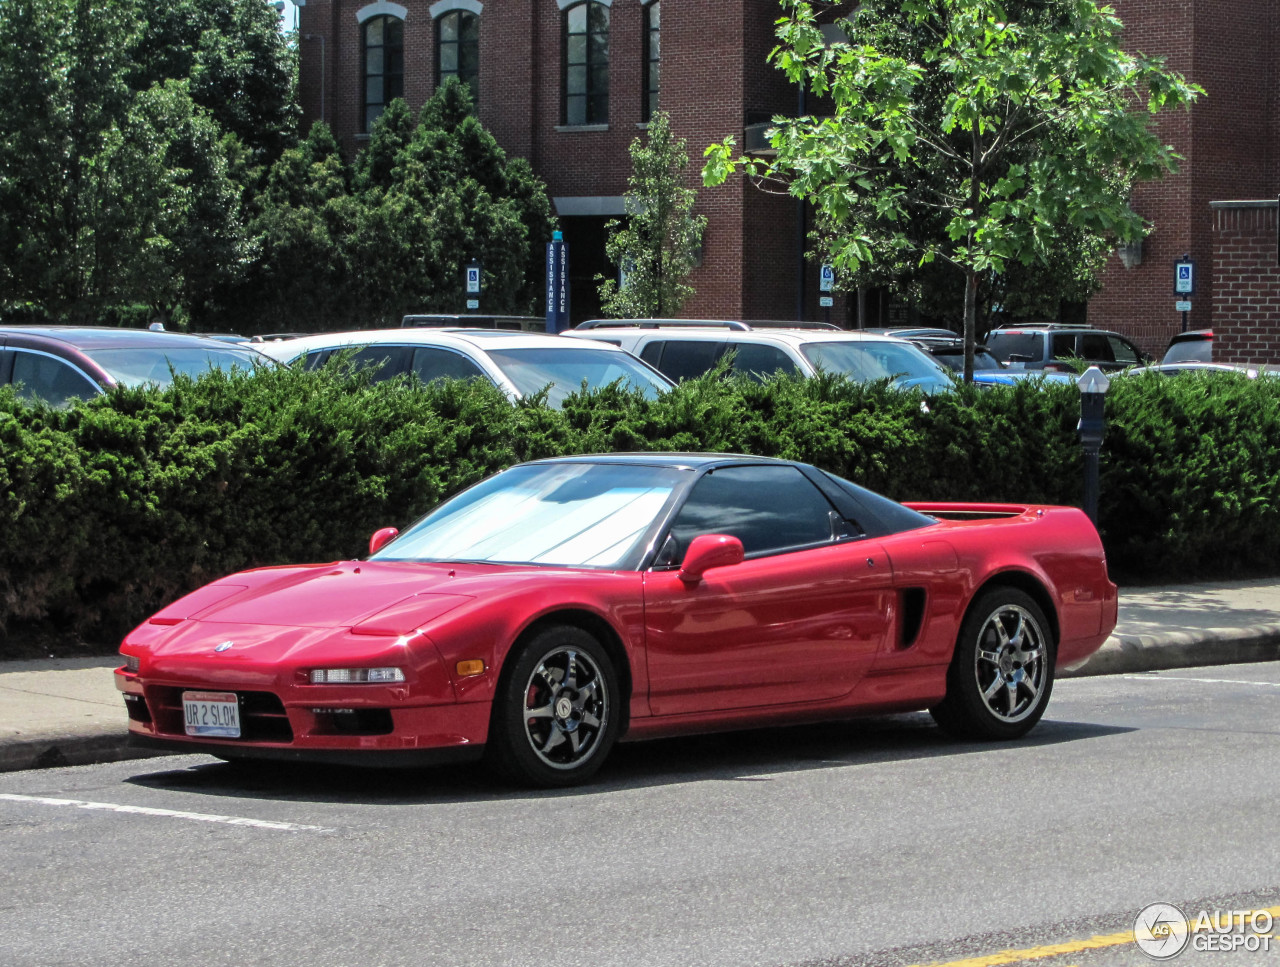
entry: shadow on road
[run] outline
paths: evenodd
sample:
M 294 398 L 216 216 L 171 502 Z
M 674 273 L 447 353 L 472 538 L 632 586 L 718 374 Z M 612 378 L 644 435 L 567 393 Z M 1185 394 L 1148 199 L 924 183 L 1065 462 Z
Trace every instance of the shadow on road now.
M 994 756 L 1134 731 L 1128 728 L 1045 720 L 1028 737 L 1012 743 L 977 743 L 949 740 L 924 713 L 814 725 L 760 729 L 616 745 L 600 773 L 586 786 L 560 790 L 529 790 L 503 785 L 478 765 L 443 766 L 418 770 L 370 769 L 258 762 L 231 764 L 211 761 L 181 768 L 136 775 L 125 781 L 150 788 L 286 802 L 324 802 L 383 805 L 555 799 L 606 794 L 614 791 L 693 782 L 767 782 L 806 770 L 869 766 L 878 763 L 956 755 Z

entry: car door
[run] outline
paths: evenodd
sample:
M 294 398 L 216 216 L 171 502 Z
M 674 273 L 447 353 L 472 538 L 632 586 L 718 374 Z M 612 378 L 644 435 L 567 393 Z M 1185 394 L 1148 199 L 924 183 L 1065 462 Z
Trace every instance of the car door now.
M 868 668 L 889 632 L 893 574 L 882 545 L 855 535 L 819 490 L 796 468 L 784 465 L 713 468 L 698 481 L 672 523 L 657 564 L 645 576 L 645 627 L 651 710 L 658 715 L 828 701 L 847 695 Z M 681 580 L 677 566 L 693 537 L 711 533 L 732 535 L 742 540 L 746 559 L 740 564 L 708 570 L 696 584 Z

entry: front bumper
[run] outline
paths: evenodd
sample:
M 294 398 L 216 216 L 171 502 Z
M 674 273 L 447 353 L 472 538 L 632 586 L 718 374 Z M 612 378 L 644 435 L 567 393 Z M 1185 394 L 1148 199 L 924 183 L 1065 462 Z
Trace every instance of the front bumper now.
M 116 686 L 123 694 L 129 717 L 129 730 L 135 741 L 150 748 L 209 753 L 225 757 L 377 764 L 372 760 L 403 761 L 407 763 L 479 757 L 487 737 L 490 702 L 414 704 L 403 688 L 376 686 L 271 686 L 259 680 L 252 682 L 146 679 L 122 667 L 115 671 Z M 186 735 L 181 693 L 188 690 L 230 692 L 237 695 L 241 728 L 239 739 Z

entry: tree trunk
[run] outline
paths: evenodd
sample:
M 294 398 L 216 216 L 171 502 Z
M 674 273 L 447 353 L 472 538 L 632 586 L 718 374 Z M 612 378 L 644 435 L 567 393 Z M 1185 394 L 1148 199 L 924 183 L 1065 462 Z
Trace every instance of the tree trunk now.
M 975 269 L 970 267 L 965 269 L 964 326 L 964 369 L 963 378 L 966 383 L 973 383 L 976 328 L 976 310 L 978 275 Z

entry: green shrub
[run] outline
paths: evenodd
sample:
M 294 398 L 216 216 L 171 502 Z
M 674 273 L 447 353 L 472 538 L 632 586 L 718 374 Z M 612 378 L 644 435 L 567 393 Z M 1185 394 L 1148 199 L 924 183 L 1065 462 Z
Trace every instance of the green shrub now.
M 390 524 L 403 526 L 447 496 L 517 461 L 573 453 L 628 450 L 745 452 L 808 461 L 900 500 L 922 499 L 1080 503 L 1082 462 L 1074 431 L 1080 407 L 1075 387 L 1021 385 L 984 392 L 968 387 L 931 399 L 832 378 L 751 381 L 707 377 L 652 401 L 616 388 L 570 397 L 561 411 L 532 400 L 513 405 L 484 383 L 373 384 L 358 374 L 280 369 L 253 375 L 213 373 L 197 382 L 181 378 L 167 391 L 126 390 L 64 410 L 27 406 L 0 390 L 0 625 L 33 621 L 107 640 L 182 593 L 229 572 L 257 565 L 358 557 L 373 529 Z M 1113 380 L 1102 460 L 1101 529 L 1113 567 L 1132 577 L 1198 579 L 1272 566 L 1280 557 L 1280 391 L 1273 382 L 1228 376 L 1199 379 L 1129 377 Z

